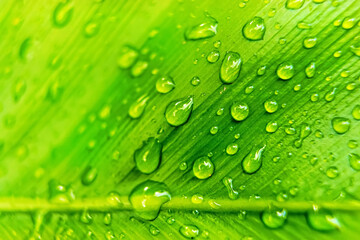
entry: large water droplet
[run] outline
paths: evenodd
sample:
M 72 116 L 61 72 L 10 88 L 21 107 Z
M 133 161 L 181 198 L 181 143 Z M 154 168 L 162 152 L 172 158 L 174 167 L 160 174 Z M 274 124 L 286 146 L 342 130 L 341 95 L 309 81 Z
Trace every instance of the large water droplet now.
M 315 209 L 317 210 L 312 211 L 307 214 L 307 220 L 309 225 L 314 229 L 320 231 L 329 231 L 337 229 L 341 228 L 340 227 L 340 223 L 338 219 L 332 214 L 328 211 L 322 210 Z
M 268 99 L 270 100 L 266 100 L 264 103 L 264 106 L 265 110 L 269 113 L 273 113 L 277 111 L 278 107 L 278 103 L 274 100 L 272 99 Z
M 254 148 L 248 153 L 242 161 L 242 167 L 245 173 L 251 174 L 254 173 L 259 170 L 262 164 L 262 159 L 261 157 L 266 147 L 266 145 L 262 145 L 262 146 Z
M 284 225 L 287 218 L 288 213 L 287 210 L 284 209 L 280 210 L 275 210 L 269 209 L 271 210 L 264 211 L 261 215 L 261 219 L 264 224 L 268 227 L 274 229 L 282 227 Z
M 210 159 L 206 156 L 202 157 L 201 157 L 195 160 L 193 164 L 193 172 L 195 176 L 199 179 L 206 179 L 210 177 L 211 177 L 214 172 L 214 165 Z
M 261 40 L 263 39 L 266 29 L 264 21 L 264 19 L 256 16 L 257 17 L 255 17 L 245 24 L 242 30 L 243 34 L 246 39 L 254 41 Z
M 149 99 L 150 98 L 144 95 L 143 95 L 134 102 L 130 107 L 128 113 L 131 118 L 135 119 L 141 117 L 145 109 L 147 102 Z
M 235 52 L 227 52 L 223 60 L 222 64 L 220 68 L 220 78 L 224 84 L 225 83 L 230 84 L 234 82 L 239 76 L 241 68 L 242 62 L 241 58 L 239 54 Z
M 185 124 L 188 120 L 191 114 L 193 107 L 193 96 L 188 96 L 187 98 L 183 98 L 170 102 L 166 108 L 165 113 L 165 117 L 168 123 L 173 126 L 179 126 Z
M 342 28 L 347 30 L 353 28 L 357 22 L 356 18 L 346 17 L 345 17 L 342 23 Z
M 308 49 L 312 48 L 316 45 L 317 41 L 317 38 L 315 37 L 309 37 L 305 38 L 303 42 L 303 46 Z
M 89 185 L 94 182 L 97 177 L 97 173 L 98 173 L 96 168 L 89 166 L 87 167 L 86 167 L 83 173 L 81 178 L 82 184 L 87 185 Z
M 286 4 L 286 8 L 294 10 L 299 9 L 303 6 L 305 1 L 303 0 L 287 0 Z
M 212 18 L 211 16 L 207 16 L 205 21 L 197 25 L 193 26 L 189 28 L 185 31 L 185 39 L 188 40 L 197 40 L 201 39 L 208 38 L 215 36 L 217 32 L 218 23 L 216 19 Z
M 182 226 L 181 226 L 179 230 L 180 234 L 186 238 L 191 239 L 192 239 L 196 238 L 199 234 L 199 232 L 200 232 L 198 227 L 194 225 L 184 225 Z
M 281 64 L 280 64 L 277 69 L 277 74 L 280 79 L 284 80 L 288 80 L 294 76 L 295 72 L 294 67 L 291 63 L 286 62 Z
M 149 174 L 153 172 L 159 167 L 161 159 L 162 145 L 158 140 L 152 137 L 147 140 L 147 141 L 143 143 L 143 146 L 135 151 L 134 156 L 135 164 L 139 171 L 145 174 Z
M 231 116 L 232 116 L 234 120 L 238 121 L 242 121 L 246 119 L 248 117 L 249 113 L 249 108 L 247 104 L 242 102 L 235 102 L 231 105 L 230 110 Z
M 332 122 L 332 126 L 335 131 L 340 134 L 344 134 L 345 133 L 349 130 L 350 126 L 350 120 L 348 118 L 340 117 L 337 117 L 333 118 L 331 122 Z
M 59 3 L 56 7 L 53 14 L 53 22 L 56 27 L 63 27 L 67 25 L 70 21 L 72 17 L 73 11 L 73 2 L 70 0 L 63 0 L 59 2 Z
M 136 214 L 141 218 L 147 220 L 154 220 L 158 216 L 161 206 L 165 203 L 171 200 L 171 195 L 169 191 L 167 186 L 163 183 L 150 180 L 148 180 L 136 186 L 132 191 L 129 196 L 129 200 Z

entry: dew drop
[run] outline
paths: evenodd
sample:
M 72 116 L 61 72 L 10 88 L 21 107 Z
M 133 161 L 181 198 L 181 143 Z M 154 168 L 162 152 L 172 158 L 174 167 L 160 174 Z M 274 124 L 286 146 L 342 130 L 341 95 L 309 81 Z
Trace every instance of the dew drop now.
M 214 135 L 218 133 L 218 127 L 217 126 L 213 126 L 212 128 L 211 126 L 210 132 L 213 136 Z
M 202 157 L 201 157 L 195 160 L 193 166 L 193 172 L 196 178 L 197 177 L 199 179 L 206 179 L 210 177 L 211 177 L 214 172 L 214 165 L 210 159 L 206 156 Z
M 224 177 L 222 181 L 226 188 L 228 192 L 228 195 L 230 199 L 235 200 L 239 197 L 239 193 L 238 192 L 234 190 L 233 183 L 233 181 L 231 177 Z
M 55 26 L 60 28 L 66 26 L 70 21 L 72 17 L 73 11 L 73 2 L 70 0 L 63 0 L 59 2 L 54 11 L 53 16 L 53 22 Z
M 283 209 L 281 210 L 270 210 L 264 211 L 261 215 L 261 219 L 265 226 L 266 226 L 272 229 L 276 229 L 281 227 L 285 224 L 287 217 L 288 213 L 287 210 Z
M 96 21 L 90 21 L 86 23 L 84 27 L 84 33 L 85 37 L 90 38 L 94 36 L 99 32 L 100 26 Z
M 218 23 L 216 19 L 212 18 L 211 16 L 207 16 L 205 21 L 197 25 L 195 25 L 189 28 L 185 31 L 185 39 L 188 40 L 196 40 L 208 38 L 215 36 L 217 32 Z
M 337 167 L 333 166 L 330 167 L 326 170 L 326 174 L 328 178 L 332 179 L 336 178 L 339 174 L 339 171 Z
M 278 105 L 276 101 L 272 99 L 268 99 L 270 100 L 266 100 L 264 103 L 264 106 L 265 110 L 269 113 L 273 113 L 277 111 L 278 107 Z
M 234 120 L 238 121 L 242 121 L 246 119 L 248 117 L 249 113 L 249 108 L 247 104 L 242 102 L 235 102 L 231 105 L 230 110 L 231 116 L 232 116 Z
M 287 0 L 286 4 L 286 8 L 289 9 L 294 10 L 299 9 L 303 6 L 305 1 L 303 0 Z
M 171 195 L 169 191 L 167 186 L 163 183 L 150 180 L 148 180 L 142 183 L 141 183 L 135 187 L 132 191 L 129 196 L 129 200 L 137 216 L 143 219 L 148 220 L 154 220 L 158 215 L 162 204 L 163 204 L 171 200 Z
M 154 172 L 159 167 L 161 159 L 162 148 L 162 144 L 158 141 L 160 140 L 151 137 L 147 139 L 147 141 L 143 143 L 142 147 L 136 150 L 134 154 L 134 158 L 137 169 L 141 172 L 145 174 L 149 174 Z
M 292 78 L 294 76 L 295 72 L 293 65 L 291 63 L 287 63 L 287 62 L 279 65 L 277 69 L 277 75 L 280 79 L 284 80 L 288 80 Z
M 207 60 L 209 63 L 213 63 L 217 62 L 220 56 L 220 54 L 218 50 L 214 50 L 214 51 L 209 52 L 207 56 Z
M 315 46 L 317 42 L 317 38 L 315 37 L 308 37 L 304 39 L 303 44 L 304 48 L 305 48 L 309 49 L 314 47 Z
M 125 69 L 129 68 L 134 64 L 137 59 L 139 55 L 138 51 L 133 48 L 129 46 L 125 46 L 121 48 L 119 56 L 117 59 L 117 63 L 120 68 Z
M 190 117 L 193 107 L 193 96 L 189 96 L 185 98 L 178 99 L 169 103 L 166 108 L 165 113 L 165 117 L 167 121 L 171 126 L 176 126 L 174 127 L 180 126 L 186 123 Z
M 156 89 L 159 93 L 163 93 L 163 94 L 171 92 L 175 87 L 175 82 L 174 82 L 172 77 L 168 76 L 164 76 L 164 77 L 159 78 L 156 83 Z
M 103 220 L 104 224 L 108 226 L 111 225 L 112 219 L 112 214 L 110 213 L 106 213 L 104 216 Z
M 131 75 L 134 77 L 140 77 L 145 71 L 148 67 L 148 65 L 149 65 L 147 61 L 143 60 L 138 60 L 132 67 L 130 71 Z
M 325 97 L 324 97 L 327 102 L 330 102 L 334 100 L 335 99 L 335 95 L 337 88 L 333 88 L 333 89 L 325 94 Z
M 311 134 L 311 130 L 310 125 L 306 124 L 308 123 L 303 123 L 302 125 L 301 123 L 300 130 L 300 134 L 299 138 L 294 141 L 294 145 L 296 148 L 300 148 L 301 147 L 304 140 L 306 138 Z
M 353 109 L 352 111 L 352 115 L 354 119 L 359 120 L 360 120 L 360 105 L 356 105 Z
M 266 131 L 270 133 L 273 133 L 277 131 L 278 127 L 278 123 L 275 121 L 271 121 L 267 123 L 266 127 Z
M 130 107 L 128 113 L 131 118 L 136 119 L 140 117 L 144 112 L 147 102 L 149 99 L 150 98 L 144 95 L 143 95 L 134 102 Z
M 264 36 L 266 29 L 264 21 L 264 19 L 256 16 L 244 25 L 243 30 L 242 28 L 243 35 L 246 39 L 254 41 L 262 40 L 264 37 Z
M 348 158 L 351 168 L 352 168 L 357 171 L 360 171 L 360 155 L 354 153 L 350 153 L 349 155 L 348 153 Z
M 179 231 L 182 236 L 186 238 L 191 239 L 196 238 L 199 234 L 200 231 L 198 227 L 194 225 L 184 225 L 180 227 Z
M 89 185 L 93 183 L 97 177 L 97 175 L 98 173 L 96 168 L 89 166 L 87 166 L 84 171 L 81 178 L 81 181 L 83 185 Z
M 71 187 L 69 186 L 65 186 L 61 184 L 54 180 L 50 180 L 49 183 L 49 199 L 52 203 L 61 204 L 67 204 L 75 200 L 75 196 L 73 191 Z
M 194 76 L 191 80 L 190 82 L 192 86 L 198 86 L 201 82 L 200 78 L 198 76 Z
M 242 62 L 241 58 L 239 54 L 235 52 L 227 52 L 224 58 L 220 68 L 220 78 L 223 83 L 230 84 L 234 82 L 239 76 L 241 68 Z
M 342 23 L 342 28 L 347 30 L 353 28 L 355 26 L 356 22 L 357 22 L 355 18 L 347 17 L 345 17 Z
M 331 213 L 328 211 L 315 209 L 315 210 L 308 213 L 307 215 L 307 219 L 309 226 L 315 230 L 322 231 L 329 231 L 337 229 L 341 228 L 340 227 L 340 223 L 338 219 Z
M 266 147 L 266 145 L 262 145 L 264 146 L 254 148 L 248 153 L 242 161 L 242 167 L 245 173 L 251 174 L 254 173 L 259 170 L 262 164 L 262 155 Z
M 306 76 L 309 78 L 310 78 L 314 77 L 316 71 L 316 67 L 315 62 L 312 62 L 306 67 L 305 72 Z
M 298 21 L 297 28 L 302 29 L 311 29 L 312 28 L 312 24 L 301 21 L 299 23 Z
M 331 123 L 332 123 L 333 130 L 339 134 L 343 134 L 347 132 L 349 130 L 350 126 L 350 120 L 346 118 L 342 117 L 336 117 L 332 119 Z
M 234 143 L 232 143 L 228 145 L 226 149 L 226 153 L 231 156 L 231 155 L 235 155 L 238 151 L 238 144 Z
M 149 228 L 149 232 L 154 236 L 155 236 L 159 235 L 160 231 L 158 228 L 151 224 Z

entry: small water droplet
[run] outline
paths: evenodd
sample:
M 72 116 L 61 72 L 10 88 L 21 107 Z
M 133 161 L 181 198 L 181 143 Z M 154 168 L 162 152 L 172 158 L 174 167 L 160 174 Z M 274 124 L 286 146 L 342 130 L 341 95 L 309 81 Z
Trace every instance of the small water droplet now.
M 332 126 L 336 133 L 343 134 L 347 132 L 350 128 L 350 120 L 346 118 L 342 117 L 336 117 L 331 120 Z
M 357 171 L 360 171 L 360 155 L 359 155 L 355 153 L 350 153 L 348 154 L 348 158 L 351 168 L 352 168 Z
M 313 102 L 315 102 L 319 100 L 319 95 L 316 93 L 315 93 L 311 95 L 310 100 Z
M 134 154 L 134 158 L 137 169 L 141 172 L 145 174 L 149 174 L 154 172 L 159 167 L 161 159 L 162 148 L 162 144 L 158 141 L 160 140 L 151 137 L 147 139 L 147 141 L 143 143 L 142 147 L 136 150 Z
M 359 120 L 360 120 L 360 105 L 355 105 L 355 106 L 352 111 L 352 115 L 354 119 Z
M 226 149 L 226 153 L 229 155 L 235 155 L 238 151 L 238 144 L 234 143 L 232 143 L 228 145 Z
M 202 157 L 201 157 L 195 160 L 193 166 L 193 172 L 195 176 L 199 179 L 206 179 L 210 177 L 211 177 L 214 172 L 214 165 L 210 159 L 206 156 Z
M 310 23 L 305 23 L 307 22 L 300 21 L 299 23 L 298 21 L 297 28 L 302 29 L 311 29 L 312 28 L 312 24 Z
M 241 68 L 242 62 L 241 58 L 239 54 L 235 52 L 227 52 L 224 58 L 220 68 L 220 78 L 223 83 L 230 84 L 234 82 L 239 76 Z
M 288 80 L 292 78 L 293 77 L 295 73 L 294 66 L 290 63 L 285 62 L 285 63 L 280 64 L 277 69 L 277 75 L 280 79 L 284 80 Z
M 129 200 L 136 214 L 141 218 L 147 220 L 154 220 L 158 215 L 162 204 L 166 203 L 171 199 L 171 195 L 169 191 L 167 186 L 163 183 L 150 180 L 148 180 L 136 186 L 132 191 L 129 196 Z
M 299 9 L 303 6 L 305 1 L 303 0 L 287 0 L 286 4 L 286 8 L 289 9 L 294 10 Z
M 244 25 L 243 30 L 242 28 L 243 35 L 246 39 L 254 41 L 262 40 L 264 37 L 264 36 L 266 29 L 264 19 L 256 16 Z
M 84 27 L 84 33 L 85 37 L 90 38 L 94 36 L 98 33 L 100 28 L 100 24 L 97 22 L 93 20 L 92 20 L 88 22 L 87 22 Z
M 333 88 L 333 89 L 325 94 L 325 97 L 324 97 L 327 102 L 330 102 L 334 100 L 335 98 L 335 94 L 337 90 L 337 88 Z
M 149 63 L 147 61 L 143 60 L 138 60 L 132 67 L 130 71 L 130 72 L 133 77 L 140 77 L 145 71 L 148 67 Z
M 316 71 L 316 67 L 315 62 L 312 62 L 306 67 L 305 72 L 306 76 L 309 78 L 310 78 L 314 77 Z
M 239 193 L 238 192 L 234 190 L 233 183 L 233 181 L 231 177 L 224 177 L 222 181 L 225 186 L 227 189 L 229 198 L 233 200 L 237 199 L 239 197 Z
M 165 117 L 167 121 L 170 125 L 175 126 L 175 127 L 180 126 L 186 123 L 190 117 L 193 107 L 193 96 L 189 96 L 185 98 L 178 99 L 169 103 L 166 108 L 165 113 Z
M 97 177 L 97 169 L 93 167 L 89 166 L 87 166 L 84 171 L 82 175 L 81 180 L 83 185 L 89 185 L 94 182 Z
M 143 95 L 134 102 L 130 107 L 128 113 L 131 118 L 136 119 L 140 117 L 144 112 L 146 106 L 149 99 L 150 98 L 144 95 Z
M 231 116 L 232 116 L 234 120 L 238 121 L 242 121 L 246 119 L 248 117 L 249 113 L 249 108 L 247 104 L 242 102 L 235 102 L 231 105 L 230 110 Z
M 339 171 L 337 167 L 333 166 L 330 167 L 326 170 L 326 174 L 328 178 L 332 179 L 336 178 L 339 174 Z
M 199 24 L 193 26 L 189 28 L 185 31 L 185 39 L 188 40 L 196 40 L 208 38 L 215 36 L 217 32 L 218 23 L 216 19 L 215 19 L 210 16 L 206 16 L 206 20 Z
M 317 41 L 317 38 L 315 37 L 309 37 L 305 38 L 303 42 L 303 46 L 308 49 L 312 48 L 316 45 Z
M 254 86 L 250 85 L 251 86 L 247 86 L 245 89 L 245 94 L 251 94 L 254 90 Z
M 266 100 L 264 103 L 264 106 L 265 110 L 269 113 L 273 113 L 277 111 L 278 107 L 278 105 L 276 101 L 272 99 L 268 99 L 270 100 Z
M 248 153 L 242 161 L 242 167 L 245 173 L 251 174 L 254 173 L 259 170 L 262 164 L 262 155 L 266 147 L 266 145 L 262 145 L 262 146 L 254 148 Z
M 218 133 L 218 127 L 217 126 L 213 126 L 212 128 L 211 126 L 210 132 L 213 136 L 214 135 Z
M 277 131 L 278 127 L 278 123 L 275 121 L 271 121 L 267 123 L 266 127 L 266 131 L 270 133 L 273 133 Z
M 194 225 L 182 225 L 179 230 L 180 234 L 186 238 L 191 239 L 195 238 L 199 235 L 200 231 L 198 227 Z
M 111 225 L 112 219 L 112 214 L 110 213 L 106 213 L 104 216 L 103 223 L 104 221 L 104 224 L 108 226 Z
M 156 90 L 160 93 L 168 93 L 174 89 L 175 87 L 175 82 L 174 82 L 172 77 L 168 76 L 163 76 L 165 77 L 158 78 L 157 82 L 156 83 Z
M 134 64 L 137 59 L 139 55 L 138 51 L 133 48 L 134 47 L 127 46 L 123 46 L 120 51 L 119 57 L 117 59 L 117 63 L 120 68 L 125 69 L 129 68 Z
M 262 66 L 260 66 L 257 71 L 257 75 L 259 76 L 263 76 L 266 72 L 266 66 L 264 65 Z
M 61 1 L 60 1 L 54 10 L 53 15 L 53 22 L 55 26 L 60 28 L 66 26 L 70 21 L 72 17 L 73 11 L 73 2 L 70 0 L 63 0 Z
M 198 86 L 201 82 L 200 78 L 198 76 L 194 76 L 191 80 L 190 82 L 192 86 Z
M 207 56 L 207 60 L 209 63 L 213 63 L 217 62 L 220 57 L 220 54 L 218 50 L 214 50 L 214 51 L 209 52 Z
M 294 141 L 294 145 L 296 148 L 300 148 L 301 147 L 304 140 L 306 138 L 311 134 L 311 129 L 309 124 L 305 123 L 303 123 L 302 125 L 301 123 L 300 130 L 300 134 L 299 138 Z
M 149 232 L 154 236 L 155 236 L 159 235 L 160 231 L 158 228 L 151 224 L 149 228 Z

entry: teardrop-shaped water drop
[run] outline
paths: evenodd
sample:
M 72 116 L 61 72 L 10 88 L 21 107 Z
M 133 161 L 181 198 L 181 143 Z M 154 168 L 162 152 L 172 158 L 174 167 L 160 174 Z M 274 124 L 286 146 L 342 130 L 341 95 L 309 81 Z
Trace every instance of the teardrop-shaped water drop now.
M 147 102 L 149 99 L 150 98 L 144 95 L 143 95 L 134 102 L 130 107 L 128 113 L 131 118 L 135 119 L 141 117 L 145 109 Z
M 261 215 L 261 219 L 262 221 L 265 225 L 266 226 L 272 229 L 276 229 L 281 227 L 285 224 L 287 217 L 288 213 L 287 210 L 283 209 L 281 210 L 277 210 L 269 209 L 271 210 L 264 211 Z
M 159 78 L 156 83 L 156 88 L 159 93 L 167 93 L 171 91 L 175 88 L 175 82 L 174 82 L 172 77 L 168 76 L 164 76 L 164 77 Z
M 266 145 L 262 145 L 262 146 L 252 149 L 245 157 L 242 161 L 242 167 L 245 173 L 251 174 L 254 173 L 259 170 L 262 164 L 262 155 L 266 147 Z
M 309 124 L 305 123 L 301 124 L 300 130 L 300 134 L 299 138 L 294 141 L 294 146 L 298 148 L 300 148 L 301 147 L 304 140 L 306 138 L 311 134 L 311 129 Z
M 167 105 L 165 112 L 165 117 L 167 121 L 170 125 L 175 126 L 175 127 L 180 126 L 186 123 L 190 117 L 193 107 L 193 96 L 187 96 L 189 97 L 179 99 L 171 102 Z
M 230 84 L 234 82 L 239 76 L 241 68 L 242 62 L 241 58 L 239 54 L 235 52 L 227 52 L 224 58 L 220 68 L 220 78 L 223 83 Z
M 242 121 L 246 119 L 248 117 L 249 113 L 249 108 L 247 104 L 243 102 L 235 102 L 231 105 L 230 109 L 230 113 L 234 120 L 238 121 Z
M 82 175 L 81 180 L 83 185 L 89 185 L 94 182 L 97 177 L 97 175 L 98 173 L 96 168 L 89 166 L 87 167 L 86 167 Z
M 193 26 L 189 28 L 185 31 L 185 39 L 188 40 L 196 40 L 208 38 L 215 36 L 217 32 L 218 23 L 217 20 L 210 16 L 207 16 L 205 21 L 199 24 Z
M 256 41 L 261 40 L 265 37 L 264 36 L 266 29 L 264 19 L 260 17 L 256 16 L 255 17 L 245 24 L 242 30 L 243 34 L 244 37 L 249 40 Z
M 158 139 L 151 137 L 145 142 L 144 142 L 142 147 L 136 150 L 134 154 L 134 158 L 137 169 L 141 172 L 145 174 L 149 174 L 153 172 L 159 167 L 161 159 L 162 148 L 162 144 L 160 143 Z
M 59 2 L 54 11 L 53 16 L 53 22 L 56 27 L 63 27 L 67 25 L 70 21 L 72 17 L 73 11 L 73 2 L 70 0 L 63 0 Z
M 307 220 L 309 225 L 314 229 L 320 231 L 331 231 L 336 229 L 340 229 L 340 223 L 338 219 L 330 212 L 325 210 L 319 210 L 315 209 L 317 210 L 312 211 L 307 214 Z
M 317 38 L 315 37 L 309 37 L 305 38 L 303 42 L 303 46 L 308 49 L 312 48 L 316 45 L 317 41 Z
M 315 62 L 312 62 L 306 67 L 305 72 L 306 76 L 309 78 L 310 78 L 314 77 L 316 69 L 316 67 Z
M 169 191 L 167 186 L 163 183 L 150 180 L 148 180 L 136 186 L 132 191 L 129 196 L 129 200 L 137 216 L 143 219 L 148 220 L 154 220 L 158 216 L 161 206 L 165 203 L 171 200 L 171 195 Z
M 234 189 L 233 185 L 233 181 L 231 177 L 224 177 L 222 181 L 225 186 L 226 187 L 228 191 L 228 195 L 230 199 L 235 200 L 239 197 L 239 193 L 235 190 Z
M 340 117 L 336 117 L 331 120 L 332 126 L 335 131 L 336 132 L 340 134 L 344 134 L 345 133 L 349 130 L 350 126 L 350 120 L 348 118 Z
M 196 178 L 197 177 L 199 179 L 206 179 L 212 176 L 213 173 L 215 168 L 213 162 L 206 156 L 202 157 L 201 157 L 195 160 L 193 164 L 193 172 Z

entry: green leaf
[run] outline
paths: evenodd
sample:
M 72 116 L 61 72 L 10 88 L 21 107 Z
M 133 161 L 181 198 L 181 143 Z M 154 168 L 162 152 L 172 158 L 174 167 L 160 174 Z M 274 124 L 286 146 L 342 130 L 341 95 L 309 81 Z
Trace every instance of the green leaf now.
M 215 1 L 184 0 L 174 1 L 120 1 L 100 0 L 20 1 L 0 1 L 0 30 L 2 34 L 0 66 L 0 158 L 0 237 L 6 239 L 150 239 L 208 238 L 213 239 L 357 239 L 360 216 L 359 133 L 360 70 L 359 65 L 359 1 L 352 0 L 272 1 L 265 0 Z M 148 151 L 142 150 L 142 143 L 149 139 L 158 139 Z M 135 164 L 139 161 L 144 165 L 140 170 Z M 197 177 L 204 170 L 207 178 Z M 193 166 L 200 159 L 202 164 Z

